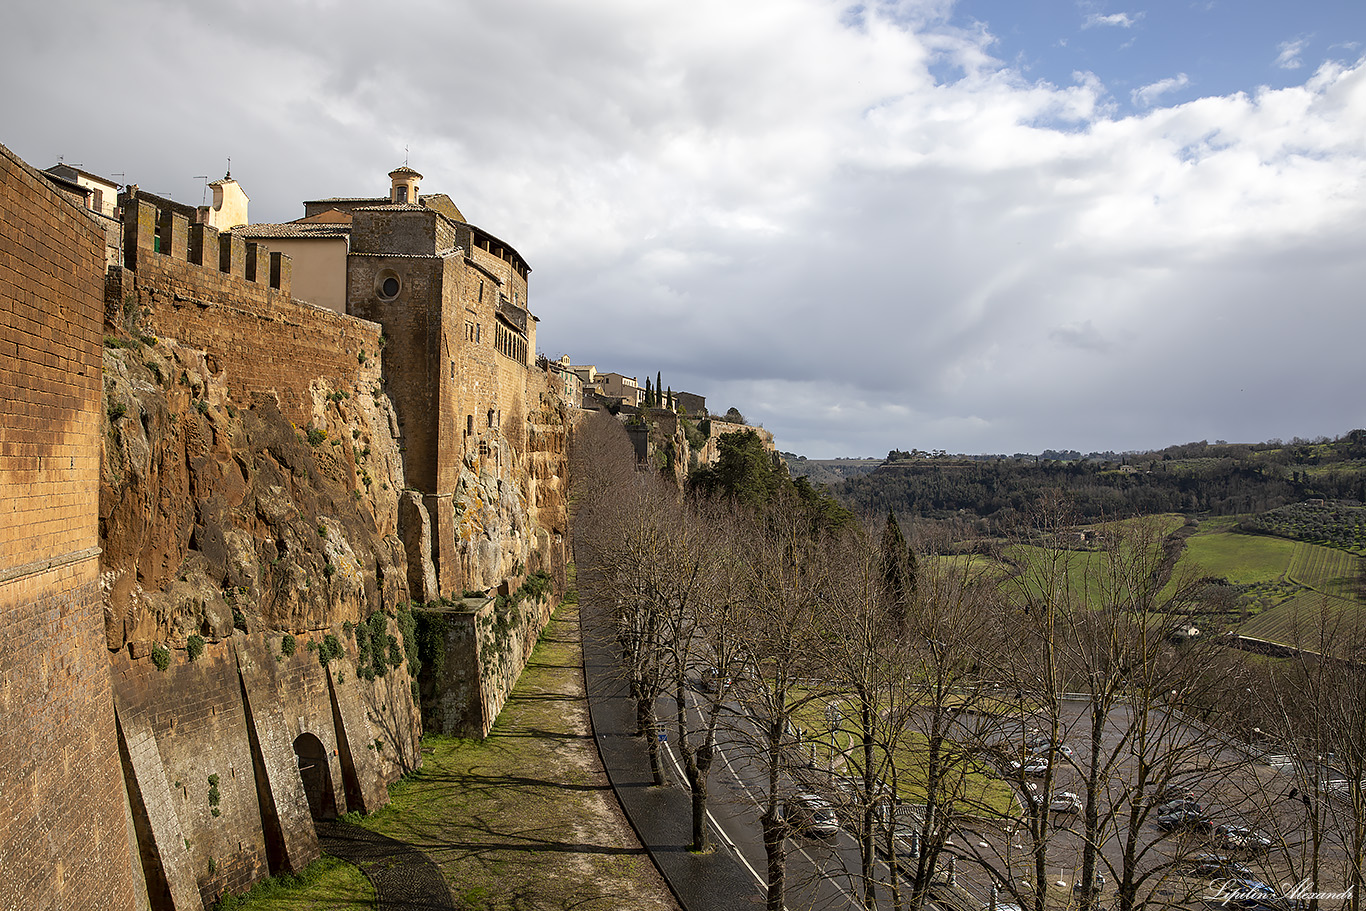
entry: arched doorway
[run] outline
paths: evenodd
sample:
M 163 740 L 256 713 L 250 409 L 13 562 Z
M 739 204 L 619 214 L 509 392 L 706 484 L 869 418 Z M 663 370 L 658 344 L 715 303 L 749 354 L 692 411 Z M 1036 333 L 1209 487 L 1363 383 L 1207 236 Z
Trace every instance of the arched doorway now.
M 305 732 L 295 739 L 293 746 L 297 759 L 298 767 L 312 817 L 316 819 L 335 818 L 337 814 L 335 798 L 330 773 L 327 750 L 315 735 Z

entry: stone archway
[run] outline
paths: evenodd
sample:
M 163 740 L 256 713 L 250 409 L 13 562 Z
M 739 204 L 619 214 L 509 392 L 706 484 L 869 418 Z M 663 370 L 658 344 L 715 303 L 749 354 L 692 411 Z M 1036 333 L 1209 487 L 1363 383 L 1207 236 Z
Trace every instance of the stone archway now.
M 307 798 L 311 815 L 316 819 L 328 819 L 337 817 L 336 801 L 331 778 L 328 753 L 321 741 L 313 734 L 306 732 L 294 740 L 293 748 L 296 755 L 299 772 Z

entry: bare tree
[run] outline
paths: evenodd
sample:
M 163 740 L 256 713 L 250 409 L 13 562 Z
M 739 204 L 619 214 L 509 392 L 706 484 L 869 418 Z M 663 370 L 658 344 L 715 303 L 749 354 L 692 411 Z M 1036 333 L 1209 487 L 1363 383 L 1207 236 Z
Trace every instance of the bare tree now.
M 744 529 L 750 554 L 744 581 L 745 597 L 739 601 L 735 618 L 740 629 L 742 679 L 738 693 L 750 717 L 735 724 L 732 734 L 744 746 L 765 777 L 761 822 L 767 865 L 767 907 L 772 911 L 783 910 L 786 884 L 786 837 L 789 832 L 782 812 L 789 752 L 794 746 L 795 721 L 805 705 L 826 695 L 815 675 L 812 640 L 820 614 L 836 595 L 827 539 L 820 529 L 813 530 L 809 516 L 791 496 L 781 496 L 748 518 Z

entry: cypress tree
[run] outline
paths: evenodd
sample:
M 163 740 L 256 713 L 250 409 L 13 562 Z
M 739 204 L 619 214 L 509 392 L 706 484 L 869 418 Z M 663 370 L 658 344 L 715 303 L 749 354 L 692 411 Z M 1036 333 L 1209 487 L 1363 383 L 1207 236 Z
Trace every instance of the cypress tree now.
M 889 619 L 893 622 L 899 632 L 904 629 L 911 601 L 915 593 L 917 571 L 916 560 L 901 531 L 893 511 L 889 506 L 886 523 L 882 537 L 880 558 L 884 607 Z

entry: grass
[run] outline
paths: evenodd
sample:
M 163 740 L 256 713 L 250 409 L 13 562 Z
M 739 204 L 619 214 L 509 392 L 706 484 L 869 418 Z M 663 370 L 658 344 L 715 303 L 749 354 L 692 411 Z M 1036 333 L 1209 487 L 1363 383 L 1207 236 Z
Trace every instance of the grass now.
M 1287 574 L 1291 579 L 1316 591 L 1341 598 L 1354 598 L 1356 594 L 1356 584 L 1360 558 L 1341 550 L 1303 542 L 1296 542 Z
M 1360 601 L 1334 597 L 1311 591 L 1306 591 L 1281 604 L 1261 613 L 1241 626 L 1237 632 L 1246 636 L 1318 652 L 1330 647 L 1333 641 L 1356 638 L 1355 634 L 1349 632 L 1354 625 L 1365 619 Z
M 602 772 L 589 727 L 582 678 L 576 602 L 562 603 L 487 739 L 423 738 L 424 767 L 391 789 L 391 805 L 357 824 L 417 846 L 441 867 L 461 911 L 525 908 L 556 909 L 673 908 L 673 903 L 646 854 L 634 839 Z
M 214 907 L 218 911 L 328 911 L 332 909 L 372 909 L 376 907 L 374 889 L 358 868 L 339 859 L 325 856 L 295 876 L 288 874 L 260 882 L 246 895 L 222 898 Z
M 1200 532 L 1187 539 L 1182 563 L 1189 563 L 1196 575 L 1224 578 L 1236 585 L 1281 581 L 1289 569 L 1296 546 L 1295 542 L 1269 536 L 1243 534 L 1220 529 L 1212 533 Z
M 415 845 L 441 868 L 459 911 L 509 911 L 523 908 L 598 911 L 620 908 L 673 909 L 677 907 L 623 816 L 599 763 L 584 702 L 577 604 L 570 598 L 558 608 L 487 740 L 424 737 L 422 768 L 391 787 L 391 805 L 370 816 L 347 817 L 350 822 Z M 291 892 L 287 901 L 313 904 L 264 903 L 247 906 L 253 911 L 269 908 L 353 907 L 343 903 L 328 905 L 313 886 Z
M 834 738 L 837 770 L 839 755 L 845 756 L 845 775 L 860 776 L 861 741 L 856 739 L 852 729 L 858 726 L 855 703 L 842 697 L 813 698 L 794 712 L 794 720 L 806 733 L 806 740 L 816 744 L 816 760 L 823 765 L 829 755 L 831 739 L 826 712 L 829 702 L 841 704 L 842 723 Z M 959 764 L 950 774 L 954 781 L 947 788 L 962 811 L 977 815 L 1009 815 L 1015 810 L 1015 804 L 1011 787 L 989 772 Z M 924 771 L 927 762 L 928 740 L 920 733 L 910 732 L 896 754 L 899 796 L 914 803 L 925 803 L 927 783 Z M 884 748 L 877 746 L 874 764 L 880 770 L 886 768 Z

